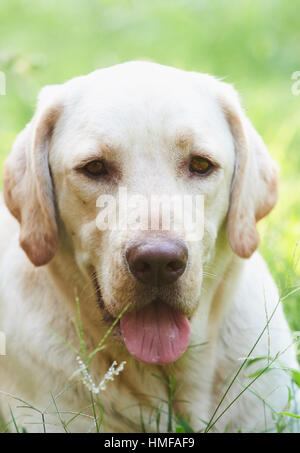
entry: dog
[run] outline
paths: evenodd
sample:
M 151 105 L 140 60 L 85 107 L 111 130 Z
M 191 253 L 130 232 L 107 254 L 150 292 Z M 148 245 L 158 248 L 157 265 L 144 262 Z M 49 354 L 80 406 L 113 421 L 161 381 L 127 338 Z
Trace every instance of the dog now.
M 71 432 L 87 432 L 94 427 L 91 396 L 114 362 L 122 366 L 99 394 L 106 432 L 153 432 L 158 428 L 163 432 L 170 430 L 165 402 L 170 398 L 170 378 L 174 384 L 173 413 L 181 416 L 197 432 L 251 432 L 276 430 L 274 413 L 287 410 L 292 381 L 287 369 L 298 369 L 292 335 L 284 316 L 277 288 L 263 259 L 257 251 L 259 239 L 256 223 L 270 212 L 277 200 L 277 168 L 260 137 L 245 114 L 236 91 L 232 86 L 209 75 L 185 71 L 150 62 L 134 61 L 102 69 L 60 84 L 42 88 L 34 117 L 16 139 L 3 171 L 4 198 L 1 202 L 0 259 L 0 330 L 6 334 L 7 354 L 0 357 L 1 414 L 4 420 L 11 420 L 11 410 L 17 423 L 29 431 L 63 431 L 56 404 L 66 420 L 79 413 L 66 427 Z M 192 240 L 183 221 L 175 229 L 161 228 L 161 211 L 154 213 L 156 228 L 104 228 L 99 227 L 99 196 L 112 196 L 119 213 L 123 205 L 117 194 L 122 187 L 128 196 L 141 196 L 148 201 L 153 196 L 176 194 L 204 197 L 202 236 Z M 86 369 L 80 351 L 89 354 L 101 345 Z M 135 208 L 128 206 L 127 215 L 134 217 Z M 30 411 L 24 402 L 38 409 L 40 413 Z M 106 213 L 112 220 L 111 207 Z M 78 378 L 78 368 L 85 379 Z M 84 349 L 79 333 L 84 337 Z

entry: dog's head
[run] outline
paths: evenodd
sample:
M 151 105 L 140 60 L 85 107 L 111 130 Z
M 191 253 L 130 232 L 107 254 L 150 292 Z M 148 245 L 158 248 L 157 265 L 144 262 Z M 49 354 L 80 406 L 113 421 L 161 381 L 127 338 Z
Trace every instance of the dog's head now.
M 104 310 L 115 318 L 130 303 L 129 312 L 121 319 L 121 328 L 128 350 L 143 362 L 166 363 L 176 360 L 186 348 L 189 340 L 189 319 L 196 310 L 201 292 L 203 268 L 214 257 L 218 235 L 223 228 L 227 228 L 227 237 L 232 250 L 242 258 L 249 258 L 259 244 L 256 222 L 267 214 L 276 202 L 277 171 L 263 143 L 244 114 L 235 91 L 232 87 L 207 75 L 186 72 L 150 63 L 133 62 L 98 71 L 72 80 L 63 85 L 46 87 L 41 92 L 35 116 L 17 139 L 4 171 L 4 193 L 7 206 L 20 223 L 20 245 L 35 266 L 45 265 L 54 257 L 58 247 L 68 246 L 79 269 L 94 279 Z M 203 237 L 191 241 L 183 216 L 174 229 L 162 227 L 162 210 L 151 209 L 150 198 L 163 196 L 180 196 L 204 196 Z M 170 204 L 169 216 L 174 220 L 175 204 Z M 137 204 L 143 206 L 137 223 L 136 214 Z M 149 201 L 150 211 L 145 210 L 145 200 Z

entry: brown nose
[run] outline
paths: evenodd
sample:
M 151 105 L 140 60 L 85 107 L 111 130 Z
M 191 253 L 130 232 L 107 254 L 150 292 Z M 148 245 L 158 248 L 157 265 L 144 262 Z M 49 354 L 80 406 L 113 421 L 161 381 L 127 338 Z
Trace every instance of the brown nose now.
M 179 240 L 164 239 L 164 240 L 150 240 L 131 245 L 127 248 L 126 257 L 131 273 L 140 281 L 146 284 L 157 286 L 161 286 L 175 282 L 185 271 L 188 256 L 188 252 L 187 248 L 183 242 Z

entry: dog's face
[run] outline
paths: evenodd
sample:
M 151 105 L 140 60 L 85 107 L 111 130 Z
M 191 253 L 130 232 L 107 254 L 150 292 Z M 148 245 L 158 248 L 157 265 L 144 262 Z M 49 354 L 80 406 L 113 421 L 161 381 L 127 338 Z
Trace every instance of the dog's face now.
M 112 67 L 73 80 L 61 86 L 48 87 L 42 92 L 36 116 L 18 139 L 7 164 L 4 176 L 6 202 L 12 213 L 21 222 L 21 245 L 34 265 L 43 265 L 53 258 L 60 242 L 68 245 L 81 272 L 93 279 L 105 311 L 115 318 L 130 303 L 130 309 L 120 323 L 128 350 L 142 361 L 153 363 L 173 362 L 187 347 L 189 335 L 188 320 L 197 308 L 201 292 L 203 268 L 214 257 L 219 230 L 227 223 L 228 238 L 234 253 L 248 258 L 257 247 L 258 239 L 255 222 L 269 212 L 276 200 L 276 173 L 263 143 L 243 114 L 233 89 L 209 76 L 185 72 L 149 63 L 136 62 Z M 161 225 L 162 211 L 147 213 L 144 228 L 131 228 L 124 218 L 134 218 L 136 206 L 128 204 L 124 210 L 124 198 L 120 198 L 120 189 L 126 192 L 127 199 L 137 194 L 150 202 L 151 196 L 174 195 L 202 195 L 204 199 L 204 233 L 200 240 L 190 240 L 183 218 L 176 229 L 164 229 Z M 118 227 L 102 229 L 97 222 L 101 196 L 114 200 L 106 215 L 113 220 L 118 215 Z M 152 336 L 144 333 L 152 326 L 161 342 L 156 346 Z M 144 336 L 143 343 L 136 341 L 136 336 Z M 153 221 L 157 228 L 149 227 Z

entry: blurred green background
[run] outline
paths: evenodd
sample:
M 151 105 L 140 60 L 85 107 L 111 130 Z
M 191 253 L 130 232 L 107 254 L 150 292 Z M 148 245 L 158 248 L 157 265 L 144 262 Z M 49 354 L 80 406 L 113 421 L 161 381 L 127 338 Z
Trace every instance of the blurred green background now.
M 299 128 L 300 96 L 292 95 L 292 74 L 300 69 L 299 53 L 300 47 L 299 1 L 267 0 L 77 0 L 0 0 L 0 71 L 5 72 L 7 84 L 7 96 L 0 96 L 0 172 L 5 156 L 9 153 L 13 140 L 33 114 L 38 90 L 46 84 L 59 83 L 73 77 L 103 67 L 133 59 L 145 59 L 190 70 L 211 73 L 233 84 L 239 91 L 250 118 L 263 137 L 272 155 L 279 163 L 281 171 L 280 202 L 270 216 L 261 223 L 261 250 L 283 295 L 299 286 L 300 262 L 300 204 L 300 133 Z M 291 327 L 295 330 L 300 330 L 300 291 L 285 299 L 284 306 Z

